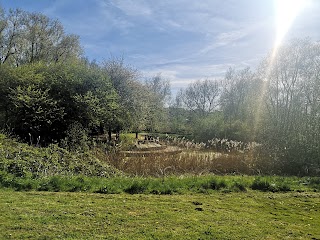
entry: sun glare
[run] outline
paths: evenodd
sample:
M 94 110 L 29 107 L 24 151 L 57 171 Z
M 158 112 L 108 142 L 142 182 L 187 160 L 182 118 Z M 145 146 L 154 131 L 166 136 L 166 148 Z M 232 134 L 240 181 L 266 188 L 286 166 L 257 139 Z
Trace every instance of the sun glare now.
M 269 65 L 266 71 L 266 81 L 263 82 L 262 93 L 260 98 L 258 102 L 258 110 L 255 117 L 254 132 L 258 129 L 258 125 L 262 116 L 261 111 L 261 107 L 263 103 L 263 99 L 266 92 L 268 80 L 269 75 L 271 70 L 276 56 L 280 45 L 281 45 L 287 33 L 294 22 L 295 19 L 304 8 L 308 5 L 310 0 L 274 0 L 276 17 L 275 21 L 276 25 L 276 37 Z
M 276 36 L 275 47 L 279 46 L 282 42 L 285 36 L 289 30 L 292 25 L 294 20 L 307 4 L 308 0 L 275 0 L 276 20 Z

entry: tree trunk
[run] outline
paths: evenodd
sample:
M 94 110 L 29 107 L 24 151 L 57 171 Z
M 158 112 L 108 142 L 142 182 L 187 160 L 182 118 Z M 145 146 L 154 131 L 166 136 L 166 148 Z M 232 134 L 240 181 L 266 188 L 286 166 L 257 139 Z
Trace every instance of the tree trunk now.
M 111 128 L 109 126 L 108 133 L 108 140 L 111 141 L 112 139 L 111 140 L 112 136 Z
M 100 123 L 99 130 L 99 134 L 104 134 L 104 127 L 102 123 Z

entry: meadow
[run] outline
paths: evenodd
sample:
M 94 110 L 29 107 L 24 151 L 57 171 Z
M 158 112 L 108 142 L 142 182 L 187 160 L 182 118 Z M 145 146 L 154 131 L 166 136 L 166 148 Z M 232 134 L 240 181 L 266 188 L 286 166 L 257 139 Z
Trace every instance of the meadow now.
M 7 239 L 320 239 L 320 194 L 308 192 L 269 193 L 254 191 L 231 193 L 215 192 L 211 194 L 154 195 L 146 194 L 104 194 L 55 192 L 15 192 L 11 190 L 0 190 L 0 208 L 1 212 L 0 239 Z

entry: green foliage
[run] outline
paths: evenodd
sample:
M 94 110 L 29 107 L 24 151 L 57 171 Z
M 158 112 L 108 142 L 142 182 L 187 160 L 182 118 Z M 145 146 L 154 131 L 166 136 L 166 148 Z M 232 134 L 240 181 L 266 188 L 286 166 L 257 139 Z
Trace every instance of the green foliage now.
M 238 191 L 242 192 L 246 192 L 247 191 L 247 187 L 244 183 L 236 181 L 233 186 L 233 189 L 232 190 L 236 192 Z
M 131 194 L 140 194 L 145 192 L 147 188 L 148 184 L 148 182 L 143 181 L 139 181 L 137 180 L 133 182 L 130 186 L 125 189 L 124 188 L 124 192 Z
M 184 135 L 190 134 L 191 130 L 193 129 L 191 125 L 190 127 L 189 117 L 190 117 L 189 111 L 183 108 L 181 108 L 170 106 L 168 109 L 168 116 L 169 120 L 168 120 L 170 132 L 172 133 L 176 133 Z
M 26 145 L 28 144 L 19 143 L 10 139 L 4 138 L 0 140 L 0 170 L 17 177 L 27 178 L 32 177 L 44 177 L 60 175 L 64 176 L 81 175 L 91 176 L 110 177 L 115 176 L 120 174 L 120 172 L 114 168 L 104 163 L 103 163 L 91 154 L 83 151 L 77 153 L 68 151 L 53 144 L 45 148 L 39 148 Z
M 40 63 L 21 66 L 10 70 L 4 66 L 0 66 L 0 69 L 5 72 L 5 78 L 0 83 L 5 104 L 0 106 L 0 110 L 2 114 L 2 120 L 5 125 L 23 140 L 32 143 L 37 143 L 37 139 L 40 135 L 42 145 L 46 145 L 52 142 L 59 141 L 64 138 L 74 122 L 78 122 L 86 129 L 95 130 L 110 127 L 115 128 L 119 122 L 120 108 L 117 95 L 106 73 L 97 67 L 88 65 L 80 61 L 72 61 L 67 64 L 60 64 L 48 65 Z
M 129 133 L 122 133 L 121 135 L 120 133 L 121 146 L 121 150 L 132 150 L 132 149 L 135 145 L 136 141 L 135 134 Z
M 61 62 L 65 61 L 72 58 L 79 58 L 82 52 L 79 42 L 79 37 L 72 34 L 67 35 L 61 23 L 55 19 L 51 19 L 40 13 L 32 13 L 18 9 L 10 9 L 7 13 L 1 9 L 1 17 L 0 21 L 1 29 L 0 42 L 1 40 L 0 59 L 0 64 L 7 64 L 13 66 L 18 66 L 29 63 L 34 63 L 39 61 L 43 61 L 47 64 Z
M 199 176 L 191 176 L 155 178 L 150 177 L 146 178 L 138 177 L 132 177 L 118 176 L 106 178 L 102 177 L 79 175 L 67 175 L 69 176 L 58 175 L 35 178 L 31 176 L 20 177 L 14 174 L 1 170 L 0 173 L 0 187 L 13 189 L 17 191 L 28 191 L 32 190 L 39 191 L 70 192 L 91 192 L 105 194 L 117 194 L 121 193 L 136 194 L 151 194 L 162 195 L 185 194 L 192 194 L 196 193 L 209 194 L 215 192 L 245 192 L 254 190 L 266 192 L 315 192 L 319 191 L 319 178 L 303 178 L 283 177 L 271 176 L 273 177 L 227 176 L 215 176 L 211 175 Z
M 277 192 L 281 191 L 282 192 L 291 191 L 290 187 L 290 183 L 283 181 L 285 179 L 272 179 L 265 177 L 258 177 L 257 179 L 256 177 L 251 186 L 251 188 L 254 190 L 266 191 Z
M 220 112 L 216 112 L 214 113 L 208 114 L 208 116 L 196 119 L 191 122 L 192 126 L 198 126 L 196 127 L 191 127 L 192 129 L 192 134 L 195 140 L 199 142 L 205 142 L 212 139 L 213 137 L 222 138 L 225 136 L 225 124 L 223 120 L 223 116 Z
M 12 90 L 9 96 L 14 107 L 11 109 L 12 119 L 14 115 L 14 119 L 11 123 L 15 128 L 14 132 L 24 139 L 26 139 L 28 133 L 30 136 L 32 144 L 35 142 L 35 139 L 41 136 L 46 136 L 51 134 L 53 129 L 51 128 L 54 122 L 58 122 L 62 120 L 64 116 L 64 109 L 60 107 L 57 101 L 53 99 L 49 96 L 49 88 L 43 91 L 38 87 L 34 85 L 30 85 L 24 88 L 19 86 L 15 89 Z
M 218 181 L 217 179 L 211 179 L 207 182 L 205 182 L 202 186 L 202 188 L 206 189 L 219 190 L 222 188 L 226 188 L 227 186 L 226 182 L 222 180 Z
M 75 122 L 71 124 L 70 124 L 65 134 L 67 136 L 61 142 L 61 146 L 67 150 L 77 152 L 75 151 L 85 152 L 89 150 L 89 145 L 88 130 L 84 128 L 83 127 L 79 122 Z

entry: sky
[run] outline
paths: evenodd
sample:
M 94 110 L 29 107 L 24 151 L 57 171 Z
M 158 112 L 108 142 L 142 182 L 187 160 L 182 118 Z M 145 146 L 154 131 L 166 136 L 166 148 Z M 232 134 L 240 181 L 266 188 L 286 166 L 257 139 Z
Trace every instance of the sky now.
M 164 77 L 170 80 L 173 91 L 185 86 L 196 80 L 221 78 L 229 67 L 240 69 L 248 66 L 254 70 L 262 60 L 272 49 L 278 41 L 279 29 L 286 28 L 283 42 L 293 38 L 304 38 L 309 37 L 315 41 L 320 41 L 320 0 L 0 0 L 0 4 L 5 10 L 19 8 L 31 12 L 40 12 L 53 19 L 58 19 L 63 25 L 67 33 L 79 35 L 86 57 L 97 62 L 102 62 L 113 57 L 123 57 L 126 63 L 139 70 L 144 77 L 150 77 L 160 73 Z M 290 29 L 288 19 L 293 20 Z

